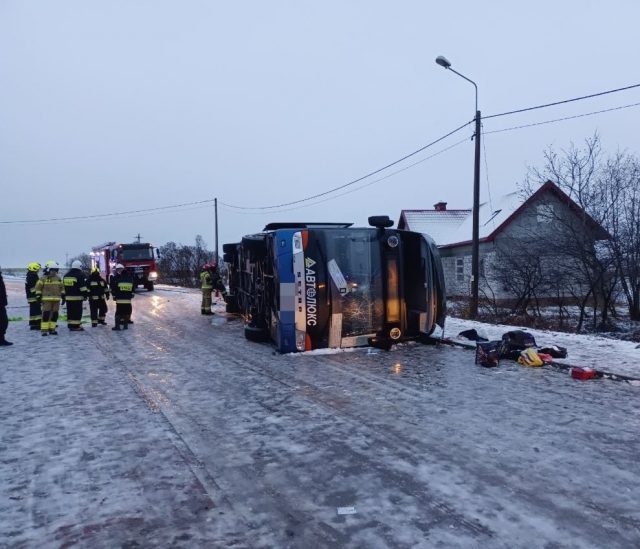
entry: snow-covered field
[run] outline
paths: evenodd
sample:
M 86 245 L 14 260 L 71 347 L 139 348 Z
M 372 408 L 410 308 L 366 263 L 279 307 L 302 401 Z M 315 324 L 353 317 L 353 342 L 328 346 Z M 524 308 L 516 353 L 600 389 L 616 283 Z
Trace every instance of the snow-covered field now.
M 276 355 L 270 346 L 245 342 L 239 320 L 223 315 L 201 317 L 197 291 L 162 287 L 152 293 L 140 292 L 134 301 L 134 325 L 126 332 L 114 333 L 106 326 L 70 334 L 63 325 L 57 338 L 27 331 L 25 322 L 11 322 L 7 337 L 16 344 L 0 351 L 0 547 L 546 547 L 640 547 L 640 452 L 638 387 L 606 380 L 579 382 L 552 368 L 529 369 L 503 362 L 498 369 L 477 368 L 471 351 L 449 346 L 402 345 L 389 352 L 363 349 L 330 354 Z M 20 282 L 8 281 L 11 317 L 27 316 Z M 535 332 L 538 342 L 568 346 L 570 359 L 585 360 L 571 340 Z M 473 325 L 450 319 L 446 332 L 451 336 Z M 629 350 L 627 367 L 633 366 L 633 350 Z

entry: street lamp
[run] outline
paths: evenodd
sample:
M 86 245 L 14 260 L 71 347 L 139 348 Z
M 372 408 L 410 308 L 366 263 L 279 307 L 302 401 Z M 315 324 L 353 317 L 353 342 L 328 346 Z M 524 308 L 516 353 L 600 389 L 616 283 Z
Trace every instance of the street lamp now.
M 438 56 L 435 61 L 439 65 L 473 84 L 475 91 L 475 152 L 474 175 L 472 220 L 473 224 L 472 241 L 472 264 L 470 318 L 476 318 L 478 311 L 479 279 L 479 198 L 480 190 L 479 186 L 480 176 L 480 146 L 481 124 L 481 113 L 478 109 L 478 89 L 476 83 L 462 74 L 451 68 L 451 62 L 443 56 Z

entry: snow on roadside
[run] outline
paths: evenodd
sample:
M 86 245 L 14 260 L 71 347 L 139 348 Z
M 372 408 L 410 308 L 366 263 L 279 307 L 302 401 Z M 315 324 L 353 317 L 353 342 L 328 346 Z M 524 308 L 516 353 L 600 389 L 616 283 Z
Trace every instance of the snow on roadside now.
M 448 316 L 446 322 L 444 335 L 454 340 L 469 343 L 473 343 L 465 338 L 457 337 L 461 331 L 475 328 L 480 335 L 490 340 L 499 340 L 505 332 L 512 330 L 519 329 L 529 332 L 535 337 L 538 346 L 560 345 L 567 348 L 568 354 L 567 359 L 555 359 L 556 362 L 585 367 L 591 367 L 612 373 L 640 378 L 640 347 L 636 342 L 620 341 L 588 334 L 577 334 L 497 324 L 490 324 Z M 434 335 L 439 338 L 442 332 L 439 327 Z

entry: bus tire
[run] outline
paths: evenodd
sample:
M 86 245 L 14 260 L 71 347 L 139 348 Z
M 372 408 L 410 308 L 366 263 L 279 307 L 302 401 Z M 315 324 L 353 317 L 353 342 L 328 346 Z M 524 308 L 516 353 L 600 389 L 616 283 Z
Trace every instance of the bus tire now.
M 237 250 L 238 243 L 225 243 L 227 244 L 223 244 L 222 249 L 223 249 L 223 253 L 231 253 L 235 254 Z
M 242 238 L 242 249 L 258 257 L 265 256 L 267 251 L 266 247 L 265 236 L 263 235 L 249 235 Z

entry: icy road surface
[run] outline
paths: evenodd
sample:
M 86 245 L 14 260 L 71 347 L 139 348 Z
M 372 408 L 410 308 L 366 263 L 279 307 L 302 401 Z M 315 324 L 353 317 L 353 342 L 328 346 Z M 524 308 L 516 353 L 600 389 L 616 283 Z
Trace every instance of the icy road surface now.
M 363 350 L 345 353 L 277 356 L 269 346 L 245 342 L 240 322 L 219 314 L 212 318 L 199 315 L 199 294 L 186 290 L 161 288 L 152 293 L 140 292 L 134 300 L 134 327 L 120 334 L 103 327 L 70 334 L 63 325 L 57 338 L 27 331 L 25 322 L 11 322 L 8 337 L 16 345 L 0 349 L 0 547 L 364 547 L 580 547 L 640 547 L 640 408 L 638 387 L 604 380 L 579 382 L 554 369 L 530 369 L 504 363 L 490 371 L 473 365 L 473 353 L 458 348 L 407 345 L 388 353 Z M 11 316 L 25 315 L 21 284 L 9 281 Z

